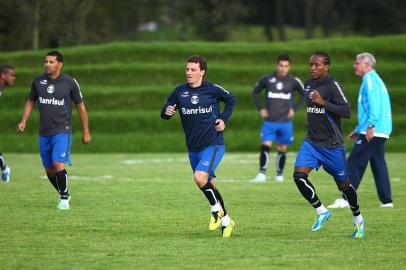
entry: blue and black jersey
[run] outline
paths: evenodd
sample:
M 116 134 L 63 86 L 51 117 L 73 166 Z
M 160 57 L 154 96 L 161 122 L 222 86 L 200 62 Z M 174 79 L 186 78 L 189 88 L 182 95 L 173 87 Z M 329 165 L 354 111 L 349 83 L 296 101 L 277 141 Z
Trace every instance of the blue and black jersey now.
M 215 130 L 215 120 L 220 118 L 226 123 L 231 115 L 235 104 L 235 99 L 234 95 L 220 86 L 203 80 L 202 86 L 193 88 L 186 83 L 177 86 L 167 100 L 161 111 L 161 117 L 164 119 L 170 119 L 170 116 L 165 115 L 165 111 L 167 106 L 176 104 L 176 108 L 179 112 L 185 134 L 186 144 L 189 151 L 200 151 L 209 146 L 214 145 L 220 145 L 224 144 L 223 132 L 219 132 Z M 226 103 L 223 112 L 220 112 L 220 101 Z
M 52 80 L 45 74 L 35 78 L 32 83 L 28 99 L 37 102 L 40 115 L 40 123 L 39 134 L 42 136 L 46 136 L 53 135 L 57 133 L 71 133 L 72 131 L 71 115 L 72 105 L 72 101 L 76 104 L 80 104 L 83 100 L 79 85 L 75 79 L 67 75 L 62 74 L 54 80 Z
M 351 116 L 351 110 L 349 104 L 339 83 L 332 77 L 328 75 L 320 81 L 316 81 L 311 79 L 306 82 L 304 89 L 306 96 L 308 132 L 306 139 L 316 146 L 321 147 L 337 148 L 343 146 L 344 144 L 343 134 L 341 122 L 341 117 L 350 118 Z M 319 105 L 311 101 L 311 95 L 316 89 L 327 103 L 323 106 Z

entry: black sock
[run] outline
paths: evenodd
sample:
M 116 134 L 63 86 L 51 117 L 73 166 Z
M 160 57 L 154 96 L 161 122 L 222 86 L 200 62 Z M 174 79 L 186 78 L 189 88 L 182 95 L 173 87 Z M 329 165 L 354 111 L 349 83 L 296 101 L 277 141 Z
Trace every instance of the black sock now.
M 218 202 L 217 198 L 216 197 L 214 189 L 211 183 L 208 181 L 204 186 L 200 188 L 201 190 L 204 194 L 209 202 L 210 205 L 213 206 Z
M 56 190 L 58 192 L 59 192 L 58 187 L 56 180 L 56 174 L 47 174 L 47 176 L 50 182 Z
M 283 173 L 284 168 L 286 160 L 286 154 L 283 152 L 279 152 L 279 150 L 276 159 L 276 167 L 277 175 L 282 175 Z
M 60 194 L 61 199 L 68 199 L 69 194 L 68 189 L 68 178 L 66 169 L 56 173 L 56 181 L 58 190 Z
M 1 171 L 4 171 L 6 168 L 6 164 L 4 159 L 1 153 L 0 154 L 0 165 Z
M 342 191 L 343 195 L 348 202 L 350 206 L 352 212 L 354 216 L 356 216 L 360 215 L 360 210 L 357 199 L 357 195 L 356 191 L 352 185 L 349 185 L 347 188 Z
M 214 187 L 214 191 L 215 195 L 220 203 L 221 206 L 223 210 L 224 214 L 224 216 L 227 215 L 227 212 L 225 208 L 224 202 L 221 195 L 216 187 L 215 189 Z
M 269 155 L 270 147 L 263 145 L 261 145 L 260 158 L 260 172 L 265 174 L 266 171 L 268 167 L 269 161 Z
M 321 203 L 316 193 L 316 191 L 314 187 L 311 183 L 307 178 L 308 174 L 300 172 L 295 172 L 294 175 L 294 180 L 299 190 L 304 198 L 309 201 L 310 204 L 315 208 L 321 207 Z

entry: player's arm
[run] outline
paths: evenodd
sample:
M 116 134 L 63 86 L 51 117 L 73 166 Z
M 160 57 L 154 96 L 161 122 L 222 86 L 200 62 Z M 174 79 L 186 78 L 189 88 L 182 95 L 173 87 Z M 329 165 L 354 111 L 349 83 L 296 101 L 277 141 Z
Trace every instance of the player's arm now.
M 89 126 L 88 115 L 85 106 L 84 102 L 82 101 L 81 103 L 77 104 L 77 108 L 80 120 L 81 120 L 83 131 L 82 141 L 84 144 L 88 144 L 91 140 L 92 138 L 90 132 Z
M 332 113 L 338 116 L 347 118 L 351 118 L 351 109 L 343 92 L 341 88 L 337 82 L 334 82 L 334 87 L 330 88 L 329 95 L 329 99 L 323 98 L 317 90 L 314 91 L 311 98 L 313 102 L 322 106 L 327 110 Z
M 27 102 L 26 102 L 23 110 L 23 114 L 21 119 L 16 128 L 17 132 L 18 132 L 22 133 L 24 130 L 26 126 L 26 124 L 29 118 L 34 107 L 35 103 L 38 98 L 38 97 L 36 89 L 35 79 L 32 83 L 30 92 L 28 98 Z
M 21 119 L 17 126 L 16 130 L 21 133 L 23 132 L 26 126 L 26 124 L 34 107 L 35 103 L 35 101 L 30 99 L 28 99 L 24 106 L 22 118 Z
M 173 115 L 175 115 L 178 105 L 177 97 L 176 92 L 176 88 L 169 97 L 163 106 L 161 110 L 161 118 L 167 120 L 171 119 Z
M 265 87 L 264 81 L 265 77 L 263 77 L 257 82 L 252 92 L 252 96 L 254 104 L 257 109 L 260 113 L 262 117 L 267 117 L 268 115 L 268 111 L 264 108 L 263 108 L 261 100 L 260 95 L 259 95 Z
M 379 118 L 379 114 L 381 107 L 380 102 L 382 99 L 381 94 L 383 89 L 379 89 L 379 88 L 378 84 L 371 81 L 371 82 L 363 84 L 366 88 L 364 92 L 366 94 L 367 100 L 366 104 L 364 104 L 368 107 L 366 109 L 368 117 L 368 125 L 370 125 L 375 126 L 377 123 Z M 370 77 L 368 77 L 367 80 L 370 80 Z
M 234 108 L 236 102 L 236 98 L 233 94 L 222 87 L 218 85 L 215 85 L 215 88 L 216 94 L 219 100 L 223 101 L 225 104 L 223 112 L 219 115 L 218 119 L 216 119 L 215 124 L 215 129 L 220 132 L 224 130 L 227 122 L 229 118 L 230 118 Z
M 296 89 L 299 93 L 300 97 L 299 101 L 295 104 L 293 105 L 293 109 L 295 112 L 297 111 L 304 106 L 306 98 L 304 90 L 304 87 L 302 82 L 299 78 L 295 77 L 296 85 Z

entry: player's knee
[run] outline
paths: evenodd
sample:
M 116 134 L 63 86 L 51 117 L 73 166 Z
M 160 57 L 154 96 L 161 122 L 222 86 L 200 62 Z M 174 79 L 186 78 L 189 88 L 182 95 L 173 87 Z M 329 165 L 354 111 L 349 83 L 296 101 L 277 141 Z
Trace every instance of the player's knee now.
M 336 182 L 337 186 L 340 191 L 344 191 L 345 190 L 349 187 L 350 183 L 348 179 L 347 179 L 344 181 L 336 180 Z
M 308 174 L 303 172 L 299 172 L 295 171 L 293 175 L 293 176 L 295 182 L 300 181 L 307 180 Z M 300 180 L 301 179 L 303 180 Z
M 195 171 L 194 175 L 194 179 L 197 185 L 200 187 L 204 186 L 208 181 L 208 173 L 207 173 L 200 171 Z

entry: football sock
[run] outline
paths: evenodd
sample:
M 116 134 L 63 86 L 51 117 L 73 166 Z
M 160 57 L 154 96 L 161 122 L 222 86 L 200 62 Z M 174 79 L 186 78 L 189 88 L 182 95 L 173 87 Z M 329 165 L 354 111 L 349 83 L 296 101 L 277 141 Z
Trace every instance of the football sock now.
M 265 174 L 266 171 L 268 167 L 269 161 L 269 155 L 270 147 L 263 145 L 261 145 L 260 160 L 260 168 L 259 172 Z
M 322 205 L 316 193 L 315 189 L 311 183 L 307 178 L 308 174 L 300 172 L 295 172 L 294 175 L 294 180 L 296 184 L 297 187 L 301 193 L 304 198 L 316 209 L 322 206 Z
M 68 178 L 66 169 L 56 173 L 56 181 L 58 190 L 60 194 L 61 199 L 68 199 L 69 194 L 68 191 Z
M 328 211 L 326 207 L 324 205 L 320 205 L 322 206 L 316 208 L 317 214 L 319 215 L 327 212 Z
M 362 223 L 363 219 L 362 215 L 357 215 L 359 216 L 354 216 L 353 219 L 355 224 L 359 224 Z
M 49 180 L 53 186 L 55 188 L 57 192 L 59 192 L 58 187 L 56 180 L 56 174 L 47 174 L 47 176 Z
M 350 184 L 347 188 L 342 191 L 343 195 L 348 202 L 350 206 L 350 208 L 354 216 L 356 216 L 360 215 L 360 209 L 357 200 L 357 194 L 353 186 Z
M 211 183 L 208 181 L 204 186 L 200 188 L 201 190 L 204 194 L 209 202 L 210 205 L 212 206 L 216 205 L 219 201 L 217 199 L 215 195 L 214 189 Z
M 280 152 L 278 151 L 276 158 L 276 169 L 277 175 L 282 175 L 283 173 L 284 168 L 286 160 L 286 154 L 284 152 Z
M 0 165 L 1 171 L 4 171 L 6 168 L 6 164 L 4 159 L 1 153 L 0 154 Z
M 214 192 L 216 197 L 220 203 L 222 210 L 223 208 L 224 215 L 227 215 L 227 212 L 225 208 L 224 202 L 220 193 L 217 188 L 214 188 Z
M 228 215 L 224 215 L 221 219 L 221 225 L 225 227 L 229 226 L 230 222 L 231 224 L 231 220 L 230 217 Z

